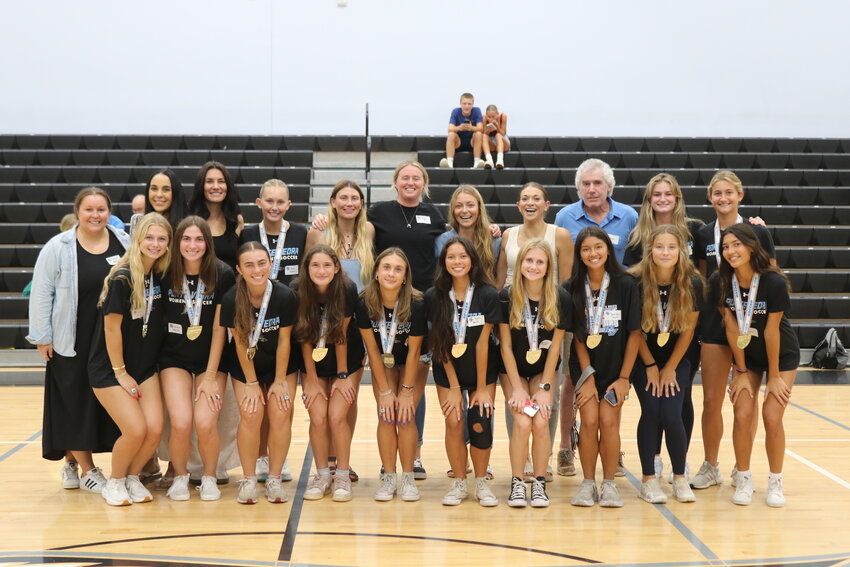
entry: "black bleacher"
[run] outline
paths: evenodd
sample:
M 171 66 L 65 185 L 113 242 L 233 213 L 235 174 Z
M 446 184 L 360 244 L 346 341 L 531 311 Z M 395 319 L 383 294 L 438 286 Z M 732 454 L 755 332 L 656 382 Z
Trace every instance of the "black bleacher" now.
M 846 345 L 850 340 L 850 139 L 562 137 L 512 137 L 512 150 L 505 155 L 506 170 L 471 170 L 471 154 L 458 154 L 454 171 L 437 169 L 446 142 L 443 136 L 372 136 L 372 151 L 415 152 L 429 171 L 432 199 L 447 216 L 447 204 L 457 184 L 470 183 L 481 191 L 493 220 L 505 226 L 521 222 L 515 203 L 519 188 L 527 181 L 537 181 L 547 187 L 552 205 L 546 218 L 551 222 L 561 206 L 575 201 L 575 167 L 590 156 L 602 159 L 614 167 L 617 184 L 614 198 L 638 208 L 647 180 L 662 170 L 675 175 L 681 184 L 690 215 L 707 221 L 714 217 L 706 198 L 706 185 L 717 168 L 734 169 L 746 185 L 742 214 L 764 218 L 776 242 L 778 260 L 792 282 L 792 322 L 803 347 L 813 347 L 833 325 Z M 115 214 L 128 221 L 130 202 L 157 168 L 174 168 L 190 194 L 197 167 L 209 160 L 221 161 L 231 170 L 247 223 L 261 218 L 253 202 L 263 181 L 278 176 L 289 184 L 293 206 L 286 218 L 300 223 L 308 220 L 313 151 L 364 151 L 367 142 L 360 136 L 0 135 L 0 347 L 26 347 L 26 301 L 19 293 L 29 281 L 39 247 L 58 232 L 58 220 L 70 210 L 76 193 L 86 185 L 104 187 L 115 203 Z

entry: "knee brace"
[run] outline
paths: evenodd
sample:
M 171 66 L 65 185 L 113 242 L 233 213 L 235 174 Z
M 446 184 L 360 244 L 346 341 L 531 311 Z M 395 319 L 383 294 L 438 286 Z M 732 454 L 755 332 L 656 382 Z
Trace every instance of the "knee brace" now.
M 493 440 L 492 417 L 482 416 L 478 407 L 473 407 L 468 409 L 467 414 L 467 428 L 470 445 L 475 448 L 484 450 L 492 447 Z

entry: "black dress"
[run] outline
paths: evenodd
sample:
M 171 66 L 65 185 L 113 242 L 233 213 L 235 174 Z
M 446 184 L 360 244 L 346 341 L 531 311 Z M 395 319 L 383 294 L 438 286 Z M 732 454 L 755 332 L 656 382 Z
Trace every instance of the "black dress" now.
M 228 228 L 223 235 L 213 236 L 214 249 L 217 259 L 221 260 L 235 271 L 236 265 L 236 254 L 240 244 L 238 235 L 232 230 Z
M 96 398 L 89 383 L 88 362 L 98 314 L 97 304 L 104 280 L 112 266 L 107 260 L 113 262 L 124 253 L 124 248 L 116 237 L 109 231 L 109 246 L 103 254 L 90 254 L 77 241 L 76 246 L 78 273 L 78 297 L 75 347 L 76 357 L 64 357 L 54 352 L 53 357 L 46 367 L 44 402 L 42 449 L 43 458 L 51 460 L 62 460 L 68 450 L 81 451 L 110 452 L 121 432 Z

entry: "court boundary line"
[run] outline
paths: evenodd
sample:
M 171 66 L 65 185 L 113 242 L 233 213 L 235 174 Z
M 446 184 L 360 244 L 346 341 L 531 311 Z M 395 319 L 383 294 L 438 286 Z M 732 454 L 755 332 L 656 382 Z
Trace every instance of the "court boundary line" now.
M 308 443 L 301 469 L 297 488 L 295 492 L 283 537 L 278 555 L 278 562 L 283 561 L 290 562 L 298 532 L 298 528 L 302 511 L 304 500 L 303 496 L 305 491 L 313 457 L 312 446 Z
M 26 447 L 39 438 L 42 434 L 44 430 L 39 430 L 28 438 L 25 442 L 19 443 L 19 444 L 0 456 L 0 463 L 1 463 L 14 454 L 22 449 Z
M 850 483 L 839 477 L 833 473 L 809 460 L 795 452 L 786 448 L 785 453 L 817 472 L 835 482 L 846 489 L 850 490 Z

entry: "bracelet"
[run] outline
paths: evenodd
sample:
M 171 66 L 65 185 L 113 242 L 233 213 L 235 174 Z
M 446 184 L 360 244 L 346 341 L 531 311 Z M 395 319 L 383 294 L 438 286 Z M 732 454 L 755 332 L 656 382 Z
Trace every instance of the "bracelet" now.
M 449 390 L 450 389 L 461 389 L 461 386 L 459 385 L 457 386 L 450 386 Z
M 112 367 L 112 370 L 115 371 L 120 370 L 125 368 L 127 366 L 124 364 L 121 365 L 116 367 Z
M 383 392 L 379 392 L 379 396 L 383 396 L 392 394 L 393 392 L 393 390 L 391 389 L 387 389 L 389 390 Z
M 734 370 L 739 373 L 744 374 L 748 372 L 749 371 L 745 368 L 742 369 L 737 367 L 734 367 Z
M 246 381 L 246 386 L 249 385 L 259 385 L 259 381 L 255 381 L 257 380 L 249 382 Z
M 650 364 L 645 364 L 644 367 L 646 369 L 657 366 L 657 362 L 655 361 L 654 361 Z
M 619 376 L 620 381 L 621 380 L 624 380 L 630 383 L 630 380 L 628 376 Z
M 406 390 L 412 391 L 416 388 L 414 386 L 410 386 L 405 384 L 401 384 L 401 387 Z
M 219 371 L 211 369 L 207 369 L 206 368 L 205 373 L 211 373 L 215 374 Z

